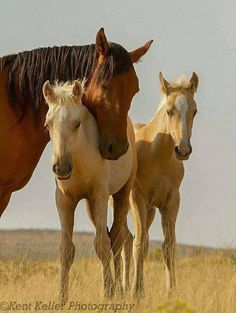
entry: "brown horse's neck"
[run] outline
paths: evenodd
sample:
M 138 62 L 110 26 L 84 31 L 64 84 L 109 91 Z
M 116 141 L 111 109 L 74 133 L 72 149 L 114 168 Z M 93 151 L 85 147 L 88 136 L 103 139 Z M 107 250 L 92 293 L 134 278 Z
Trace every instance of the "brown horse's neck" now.
M 147 125 L 149 129 L 151 136 L 151 142 L 153 154 L 158 156 L 162 155 L 164 160 L 168 160 L 171 158 L 175 157 L 174 152 L 174 142 L 171 135 L 170 130 L 168 117 L 166 111 L 165 105 L 165 101 L 163 101 L 155 116 Z

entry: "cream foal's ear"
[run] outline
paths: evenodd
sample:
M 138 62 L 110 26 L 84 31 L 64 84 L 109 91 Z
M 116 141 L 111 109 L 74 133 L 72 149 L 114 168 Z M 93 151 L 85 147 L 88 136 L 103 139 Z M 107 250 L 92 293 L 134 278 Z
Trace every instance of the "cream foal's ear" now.
M 132 63 L 135 63 L 139 61 L 142 56 L 146 54 L 146 53 L 149 49 L 151 45 L 153 42 L 153 40 L 148 41 L 147 43 L 140 47 L 130 52 L 129 53 L 129 54 L 131 58 Z
M 55 94 L 52 86 L 51 85 L 49 81 L 46 81 L 43 86 L 43 92 L 44 98 L 46 101 L 47 102 L 53 102 L 55 99 Z
M 84 82 L 81 83 L 79 80 L 75 80 L 73 84 L 72 93 L 73 97 L 77 99 L 77 100 L 81 100 L 84 90 Z
M 161 90 L 167 95 L 169 95 L 170 91 L 171 91 L 171 87 L 170 83 L 166 80 L 165 79 L 162 74 L 162 72 L 159 73 L 159 78 L 161 86 Z
M 197 75 L 194 71 L 190 80 L 190 88 L 189 86 L 190 92 L 191 90 L 194 94 L 196 92 L 198 87 L 199 81 L 198 75 Z

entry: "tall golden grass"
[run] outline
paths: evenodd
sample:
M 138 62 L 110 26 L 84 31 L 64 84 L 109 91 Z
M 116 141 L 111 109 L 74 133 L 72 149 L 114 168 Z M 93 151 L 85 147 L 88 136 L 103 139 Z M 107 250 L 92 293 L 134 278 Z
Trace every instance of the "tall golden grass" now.
M 233 254 L 220 252 L 213 255 L 200 254 L 195 257 L 187 257 L 177 259 L 176 270 L 178 287 L 177 285 L 178 294 L 172 299 L 167 299 L 165 295 L 165 279 L 164 264 L 162 258 L 150 258 L 146 261 L 145 272 L 145 276 L 146 296 L 137 302 L 128 296 L 124 299 L 116 298 L 111 301 L 102 299 L 101 285 L 101 270 L 99 261 L 95 258 L 77 260 L 72 267 L 70 275 L 70 300 L 82 304 L 88 304 L 121 303 L 136 304 L 130 312 L 141 313 L 231 313 L 236 313 L 236 260 Z M 26 308 L 20 309 L 24 312 L 36 311 L 34 306 L 37 301 L 41 301 L 46 304 L 53 303 L 59 303 L 58 291 L 59 283 L 60 264 L 59 261 L 35 261 L 29 260 L 26 256 L 21 258 L 6 260 L 0 262 L 0 302 L 9 303 L 15 301 L 20 304 L 32 303 L 30 310 Z M 99 306 L 100 310 L 84 309 L 69 310 L 65 308 L 63 311 L 68 312 L 74 311 L 81 312 L 115 312 L 108 308 L 103 310 Z M 43 312 L 58 312 L 58 310 L 50 308 L 45 308 Z M 5 306 L 3 309 L 7 312 L 13 312 Z M 117 312 L 129 312 L 125 310 L 122 311 L 118 310 Z

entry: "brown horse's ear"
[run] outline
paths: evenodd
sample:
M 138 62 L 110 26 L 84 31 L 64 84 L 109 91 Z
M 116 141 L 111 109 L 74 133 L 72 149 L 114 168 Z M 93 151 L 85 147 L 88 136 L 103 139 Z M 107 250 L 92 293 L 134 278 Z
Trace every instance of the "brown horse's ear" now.
M 55 94 L 52 86 L 51 85 L 49 81 L 46 81 L 43 86 L 43 92 L 44 98 L 46 101 L 47 102 L 53 102 L 55 99 Z
M 73 84 L 72 93 L 73 97 L 78 100 L 81 100 L 83 92 L 83 86 L 80 81 L 76 80 L 75 80 Z
M 170 91 L 171 91 L 171 87 L 170 83 L 166 80 L 165 79 L 162 74 L 162 72 L 159 73 L 159 78 L 161 86 L 161 90 L 167 95 L 169 95 Z
M 110 48 L 109 44 L 105 35 L 104 28 L 101 28 L 98 32 L 96 36 L 96 45 L 95 43 L 96 50 L 98 53 L 104 56 L 107 56 L 108 52 L 109 52 Z
M 142 47 L 138 48 L 137 49 L 130 52 L 129 51 L 130 58 L 131 56 L 132 63 L 135 63 L 139 61 L 142 56 L 146 54 L 146 53 L 149 49 L 153 41 L 154 40 L 151 40 L 149 41 L 144 45 Z
M 190 80 L 190 86 L 189 88 L 191 92 L 195 93 L 197 90 L 199 82 L 199 79 L 196 73 L 194 71 Z

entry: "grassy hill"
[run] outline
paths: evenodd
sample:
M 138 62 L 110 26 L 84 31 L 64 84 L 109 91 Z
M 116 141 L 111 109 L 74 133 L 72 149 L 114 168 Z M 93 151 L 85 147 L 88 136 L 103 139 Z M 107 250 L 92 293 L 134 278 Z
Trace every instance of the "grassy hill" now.
M 23 256 L 33 260 L 55 260 L 59 258 L 60 231 L 56 230 L 35 230 L 0 230 L 0 259 L 5 260 Z M 80 259 L 83 258 L 89 258 L 95 256 L 95 253 L 93 245 L 93 234 L 84 232 L 75 232 L 73 238 L 76 248 L 76 258 Z M 177 247 L 177 257 L 190 257 L 197 256 L 202 253 L 207 254 L 214 254 L 220 250 L 206 247 L 201 247 L 178 244 Z M 160 256 L 161 242 L 152 240 L 150 243 L 149 256 L 151 259 L 155 259 Z M 231 251 L 231 253 L 235 253 L 235 251 Z

